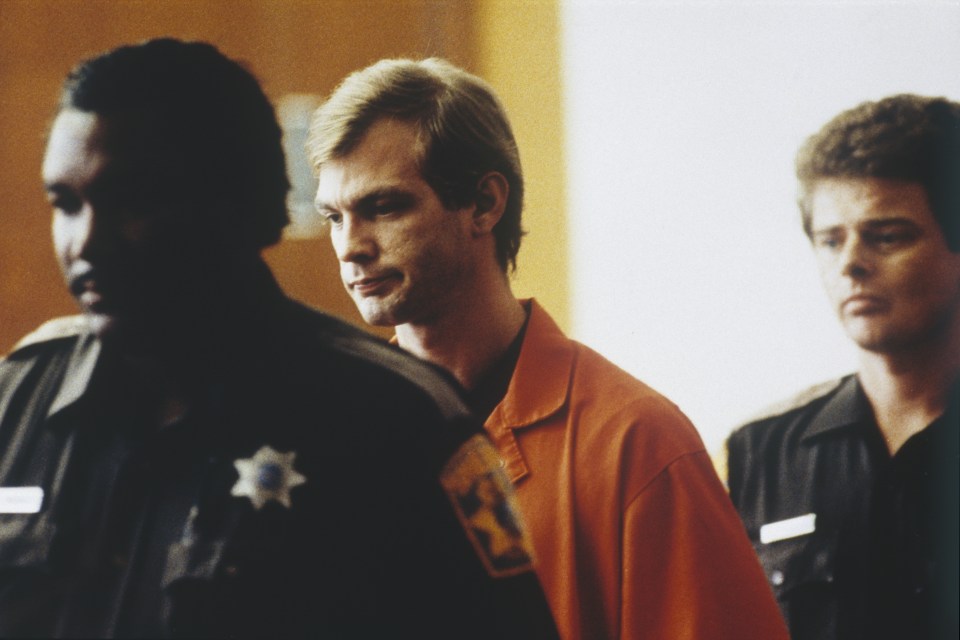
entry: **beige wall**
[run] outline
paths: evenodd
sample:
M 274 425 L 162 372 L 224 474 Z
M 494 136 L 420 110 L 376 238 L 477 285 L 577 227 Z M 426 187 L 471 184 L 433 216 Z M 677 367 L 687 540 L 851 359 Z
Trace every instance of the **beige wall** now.
M 508 2 L 411 0 L 0 0 L 0 197 L 0 352 L 6 351 L 18 338 L 49 317 L 76 312 L 64 289 L 49 244 L 49 214 L 38 177 L 46 130 L 61 79 L 77 61 L 118 45 L 164 35 L 210 41 L 230 56 L 247 61 L 273 99 L 289 93 L 328 93 L 345 74 L 383 57 L 440 55 L 486 77 L 500 91 L 515 121 L 530 188 L 527 227 L 532 231 L 521 253 L 518 293 L 536 293 L 562 320 L 566 318 L 566 288 L 559 209 L 559 92 L 556 85 L 556 2 Z M 360 324 L 359 318 L 339 283 L 335 260 L 326 237 L 285 241 L 266 253 L 283 286 L 295 296 Z
M 558 0 L 482 0 L 477 3 L 476 20 L 477 46 L 477 72 L 490 82 L 501 96 L 509 113 L 519 145 L 525 175 L 526 199 L 524 218 L 527 234 L 520 251 L 514 289 L 519 296 L 535 296 L 551 313 L 563 328 L 569 329 L 570 312 L 564 172 L 565 168 L 559 41 Z

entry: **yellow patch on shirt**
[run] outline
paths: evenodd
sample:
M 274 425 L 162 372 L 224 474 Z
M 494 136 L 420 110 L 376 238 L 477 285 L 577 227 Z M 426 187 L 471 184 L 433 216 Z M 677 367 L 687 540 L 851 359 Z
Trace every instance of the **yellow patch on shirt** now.
M 518 504 L 510 482 L 501 467 L 500 458 L 492 444 L 484 436 L 478 435 L 465 442 L 444 467 L 440 479 L 470 540 L 491 577 L 500 577 L 516 575 L 533 569 L 533 545 L 523 525 Z

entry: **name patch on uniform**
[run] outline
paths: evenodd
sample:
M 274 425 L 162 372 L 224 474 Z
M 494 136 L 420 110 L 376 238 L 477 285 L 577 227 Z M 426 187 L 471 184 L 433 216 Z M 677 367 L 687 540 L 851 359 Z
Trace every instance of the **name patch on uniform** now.
M 815 527 L 816 513 L 810 513 L 801 516 L 762 525 L 760 529 L 760 539 L 761 543 L 765 544 L 810 534 L 815 531 Z
M 44 492 L 41 487 L 0 487 L 0 514 L 31 514 L 39 512 L 43 501 Z
M 483 436 L 477 435 L 467 441 L 445 465 L 440 480 L 452 502 L 456 513 L 489 574 L 495 578 L 519 574 L 533 569 L 533 548 L 528 534 L 523 526 L 518 505 L 509 481 L 500 466 L 500 459 L 493 445 Z

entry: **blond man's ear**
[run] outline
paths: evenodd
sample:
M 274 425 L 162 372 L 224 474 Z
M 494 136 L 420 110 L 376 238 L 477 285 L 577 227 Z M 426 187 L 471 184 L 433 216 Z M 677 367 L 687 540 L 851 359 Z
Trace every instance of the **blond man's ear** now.
M 506 178 L 499 172 L 491 171 L 481 177 L 478 183 L 472 224 L 475 235 L 481 235 L 492 233 L 493 229 L 502 217 L 505 211 L 509 194 L 509 184 Z

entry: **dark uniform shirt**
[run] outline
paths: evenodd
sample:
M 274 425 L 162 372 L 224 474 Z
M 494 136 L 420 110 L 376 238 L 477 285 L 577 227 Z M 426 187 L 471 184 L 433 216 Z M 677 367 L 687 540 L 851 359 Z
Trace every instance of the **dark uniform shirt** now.
M 957 384 L 953 386 L 949 410 L 890 456 L 858 378 L 851 376 L 812 394 L 788 410 L 741 427 L 728 439 L 728 479 L 731 496 L 745 523 L 795 640 L 922 639 L 958 638 L 958 487 L 960 414 Z
M 261 317 L 224 328 L 225 344 L 213 366 L 199 373 L 204 391 L 184 412 L 171 412 L 159 427 L 150 390 L 82 330 L 55 331 L 13 351 L 0 365 L 0 637 L 11 636 L 213 636 L 349 638 L 553 638 L 556 632 L 531 565 L 529 539 L 512 517 L 514 501 L 491 446 L 452 388 L 431 368 L 345 324 L 285 299 L 272 282 L 265 284 Z M 482 485 L 484 504 L 475 498 Z

